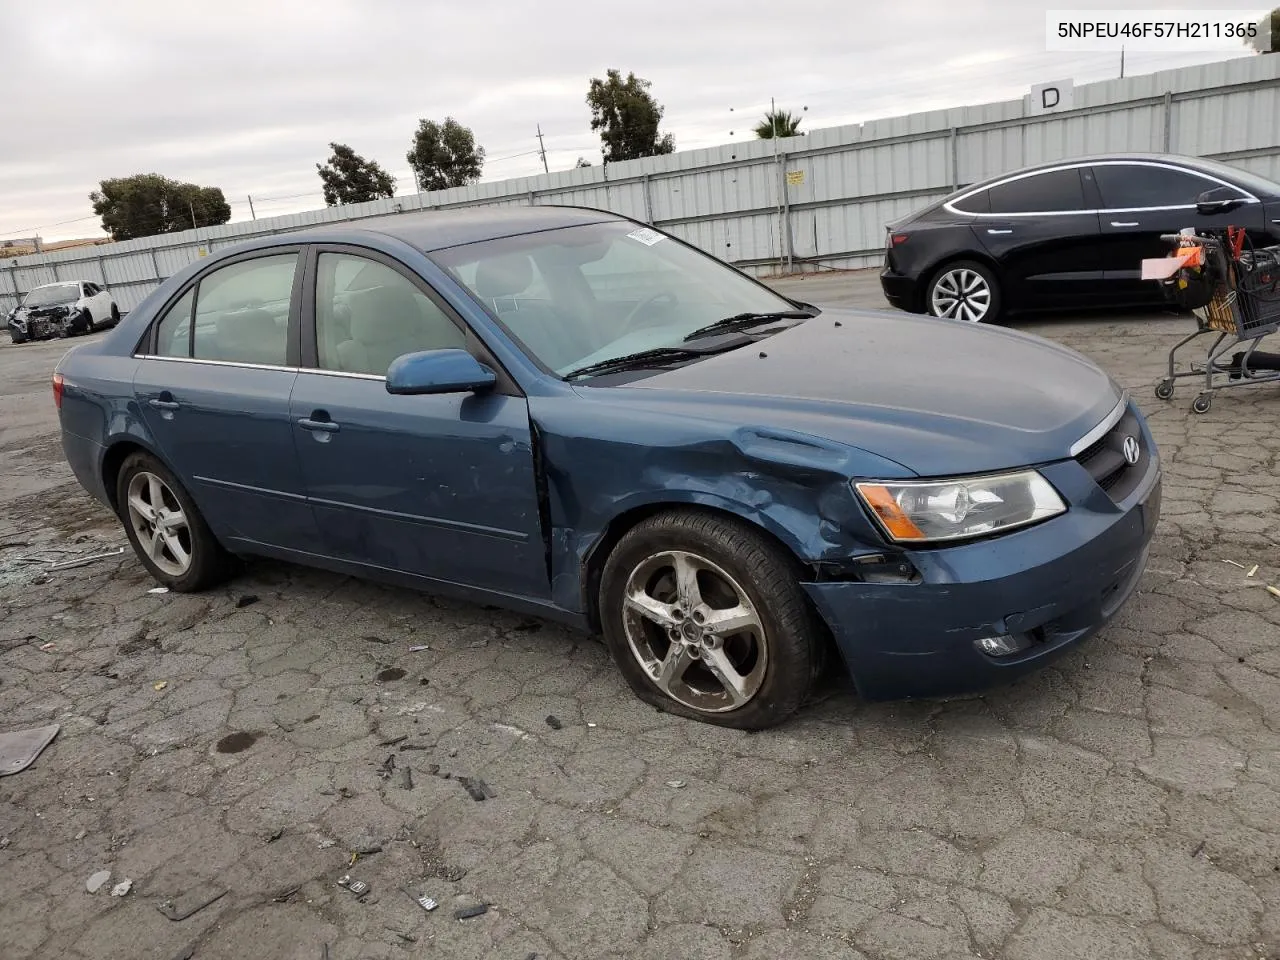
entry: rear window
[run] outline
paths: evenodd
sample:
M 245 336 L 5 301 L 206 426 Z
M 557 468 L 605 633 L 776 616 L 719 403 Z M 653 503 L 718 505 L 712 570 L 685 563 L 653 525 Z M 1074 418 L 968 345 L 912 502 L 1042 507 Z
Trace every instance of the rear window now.
M 974 194 L 952 203 L 953 208 L 964 213 L 990 213 L 990 198 L 988 190 L 982 190 Z

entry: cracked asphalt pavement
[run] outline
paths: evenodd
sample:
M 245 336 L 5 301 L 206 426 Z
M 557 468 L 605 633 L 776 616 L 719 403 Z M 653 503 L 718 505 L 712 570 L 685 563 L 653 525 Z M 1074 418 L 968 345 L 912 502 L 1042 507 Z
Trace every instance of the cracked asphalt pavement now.
M 1190 413 L 1191 386 L 1166 405 L 1151 394 L 1167 350 L 1192 321 L 1156 315 L 1037 321 L 1020 325 L 1090 354 L 1137 395 L 1164 453 L 1164 513 L 1141 589 L 1106 632 L 1063 660 L 1011 687 L 961 700 L 864 705 L 840 679 L 782 729 L 750 735 L 671 718 L 636 701 L 597 642 L 544 622 L 272 562 L 256 562 L 224 589 L 200 596 L 158 594 L 132 553 L 57 572 L 44 561 L 103 552 L 127 542 L 113 516 L 81 492 L 62 461 L 47 375 L 66 343 L 0 347 L 0 503 L 0 731 L 61 723 L 61 734 L 27 771 L 0 779 L 0 955 L 6 960 L 281 958 L 620 958 L 870 960 L 1088 958 L 1092 960 L 1254 960 L 1280 957 L 1280 602 L 1264 585 L 1280 583 L 1280 386 L 1222 392 L 1205 417 Z M 781 282 L 816 303 L 880 303 L 874 272 Z M 364 896 L 336 882 L 345 875 L 370 885 Z M 480 903 L 488 912 L 456 920 L 454 909 Z M 111 878 L 92 894 L 85 881 L 104 869 Z

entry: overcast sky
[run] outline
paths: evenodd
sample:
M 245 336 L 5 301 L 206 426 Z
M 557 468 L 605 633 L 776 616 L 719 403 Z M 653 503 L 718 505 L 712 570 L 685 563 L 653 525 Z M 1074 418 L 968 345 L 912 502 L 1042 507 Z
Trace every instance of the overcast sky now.
M 1045 53 L 1045 8 L 1206 8 L 1185 2 L 1031 2 L 1027 0 L 807 0 L 802 4 L 698 0 L 595 3 L 578 0 L 305 0 L 219 0 L 215 3 L 67 0 L 31 4 L 0 0 L 0 70 L 0 239 L 39 233 L 47 240 L 101 235 L 87 195 L 104 178 L 148 172 L 223 188 L 236 220 L 248 219 L 251 194 L 259 217 L 323 206 L 316 170 L 334 139 L 379 162 L 398 178 L 399 193 L 414 192 L 405 154 L 418 119 L 453 116 L 473 130 L 488 153 L 486 181 L 541 172 L 535 129 L 541 123 L 551 170 L 570 168 L 580 155 L 599 163 L 599 146 L 584 99 L 589 80 L 612 66 L 649 79 L 679 151 L 746 138 L 770 101 L 803 114 L 810 129 L 942 107 L 1018 97 L 1036 82 L 1072 77 L 1078 83 L 1118 76 L 1118 54 Z M 1127 74 L 1221 59 L 1236 53 L 1128 53 Z

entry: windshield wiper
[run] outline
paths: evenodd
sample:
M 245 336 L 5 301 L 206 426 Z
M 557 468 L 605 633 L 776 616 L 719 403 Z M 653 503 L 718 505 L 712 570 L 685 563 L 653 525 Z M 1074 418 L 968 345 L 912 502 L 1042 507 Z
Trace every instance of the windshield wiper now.
M 659 347 L 620 356 L 588 364 L 571 370 L 561 375 L 566 380 L 585 375 L 613 372 L 663 364 L 668 362 L 706 356 L 713 351 L 680 347 Z
M 779 311 L 775 312 L 746 312 L 727 317 L 694 330 L 684 338 L 685 342 L 721 333 L 742 330 L 769 321 L 789 319 L 810 319 L 815 315 L 811 312 L 793 311 Z

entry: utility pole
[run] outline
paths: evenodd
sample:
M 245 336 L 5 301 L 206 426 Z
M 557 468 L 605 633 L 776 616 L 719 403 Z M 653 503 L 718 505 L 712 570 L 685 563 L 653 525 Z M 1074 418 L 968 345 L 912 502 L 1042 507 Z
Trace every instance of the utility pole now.
M 1120 69 L 1120 78 L 1124 78 L 1125 72 L 1125 65 L 1124 48 L 1123 44 L 1121 48 Z
M 251 214 L 251 219 L 256 220 L 256 215 L 251 195 L 247 197 L 250 208 Z
M 189 211 L 192 219 L 193 229 L 197 229 L 198 227 L 192 203 L 189 199 Z
M 549 173 L 549 169 L 545 149 L 543 142 L 543 136 L 540 129 L 540 124 L 537 125 L 537 135 L 540 147 L 539 151 L 544 167 L 544 172 Z
M 775 165 L 778 181 L 778 228 L 779 272 L 783 271 L 784 258 L 783 247 L 783 234 L 785 229 L 784 206 L 784 199 L 783 194 L 786 189 L 785 177 L 779 157 L 777 129 L 777 114 L 775 98 L 771 97 L 770 122 L 772 136 Z

